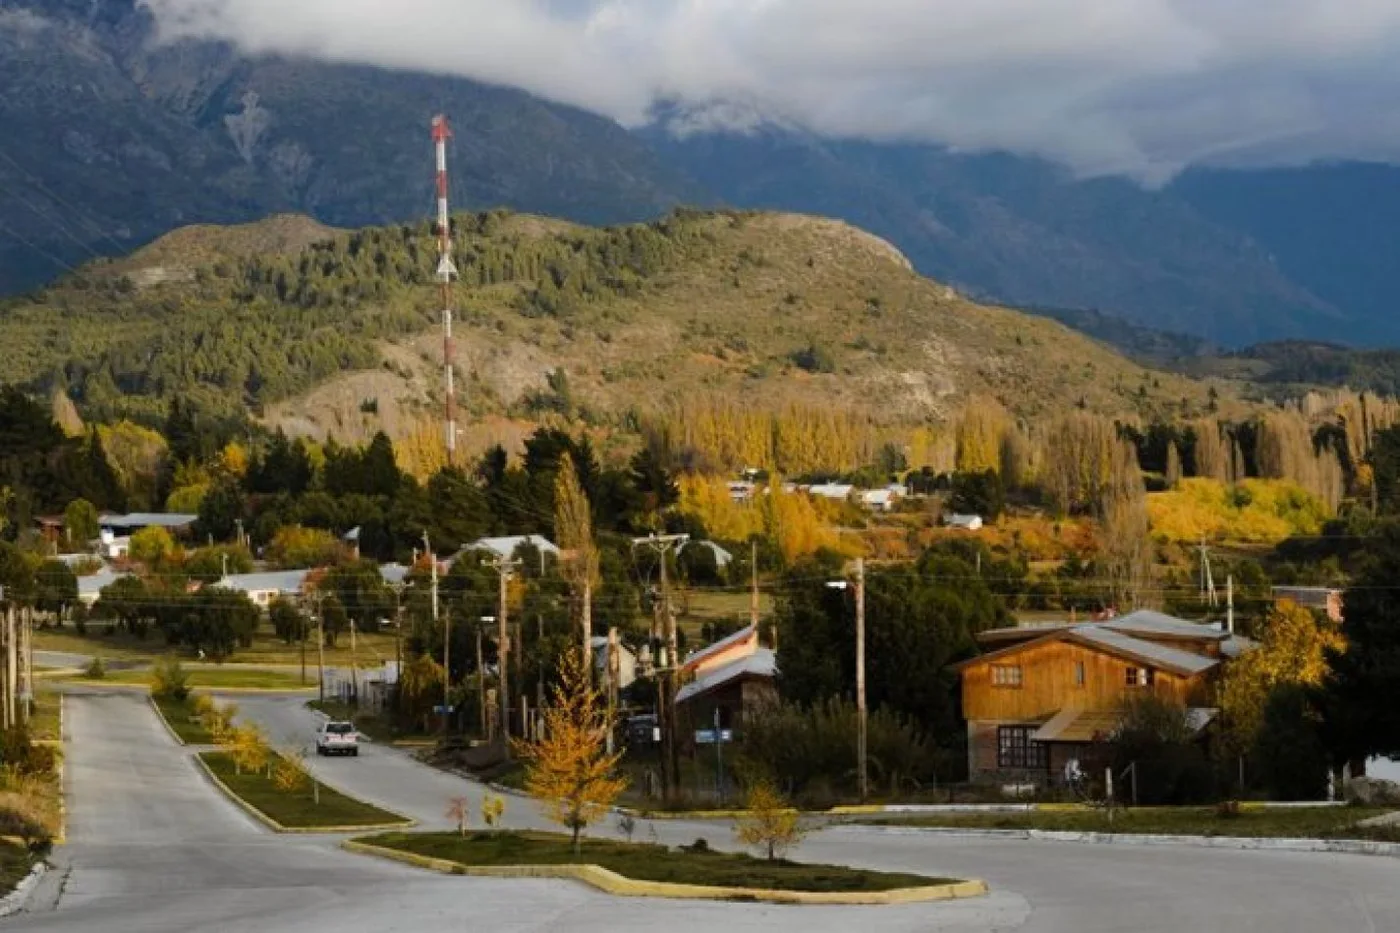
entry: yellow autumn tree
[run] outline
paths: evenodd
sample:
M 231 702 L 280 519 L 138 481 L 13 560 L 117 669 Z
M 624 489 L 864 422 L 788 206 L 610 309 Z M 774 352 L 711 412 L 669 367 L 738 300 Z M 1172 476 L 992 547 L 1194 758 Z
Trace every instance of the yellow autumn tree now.
M 552 703 L 545 709 L 542 736 L 535 741 L 513 740 L 511 746 L 526 766 L 526 791 L 545 803 L 547 818 L 571 831 L 574 854 L 579 853 L 581 831 L 602 819 L 629 782 L 616 771 L 622 752 L 608 754 L 605 743 L 611 722 L 599 691 L 590 684 L 576 651 L 565 651 L 559 659 L 559 682 L 553 689 Z
M 1328 672 L 1326 657 L 1328 651 L 1342 651 L 1346 642 L 1337 626 L 1320 620 L 1310 611 L 1284 599 L 1272 612 L 1259 645 L 1228 665 L 1220 687 L 1220 706 L 1237 747 L 1247 748 L 1258 730 L 1269 695 L 1277 686 L 1319 686 Z
M 761 849 L 769 860 L 775 860 L 798 843 L 805 834 L 798 814 L 768 781 L 758 781 L 749 790 L 746 800 L 747 815 L 736 826 L 735 833 L 740 843 Z

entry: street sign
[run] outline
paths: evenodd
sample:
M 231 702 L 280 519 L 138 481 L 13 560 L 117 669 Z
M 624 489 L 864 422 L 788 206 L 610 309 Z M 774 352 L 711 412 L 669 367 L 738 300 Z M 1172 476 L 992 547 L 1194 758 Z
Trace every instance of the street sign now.
M 696 744 L 706 745 L 715 743 L 716 730 L 710 729 L 706 730 L 697 730 L 695 734 L 695 740 Z M 733 741 L 733 731 L 726 729 L 719 732 L 721 742 L 728 743 Z
M 455 707 L 439 705 L 433 707 L 433 712 L 437 714 L 450 713 L 455 712 Z

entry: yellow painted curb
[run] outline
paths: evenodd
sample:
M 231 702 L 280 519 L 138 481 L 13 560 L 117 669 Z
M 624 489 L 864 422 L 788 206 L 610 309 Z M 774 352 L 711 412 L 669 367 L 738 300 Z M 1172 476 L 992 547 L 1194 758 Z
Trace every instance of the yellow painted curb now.
M 1034 805 L 1034 811 L 1039 812 L 1082 812 L 1096 809 L 1086 804 L 1080 803 L 1040 803 Z
M 59 725 L 59 763 L 57 776 L 59 796 L 59 831 L 56 838 L 51 842 L 56 846 L 66 844 L 67 823 L 66 792 L 66 756 L 63 742 L 66 737 L 66 694 L 60 694 Z
M 744 809 L 689 811 L 655 811 L 619 808 L 619 812 L 638 818 L 653 820 L 693 820 L 716 819 L 742 819 L 750 816 L 752 811 Z M 777 812 L 785 814 L 801 814 L 796 808 L 785 808 Z
M 885 813 L 886 809 L 883 805 L 842 805 L 833 807 L 824 812 L 830 815 L 868 815 Z
M 897 889 L 881 892 L 806 892 L 765 889 L 695 885 L 634 880 L 596 865 L 473 866 L 368 844 L 348 839 L 340 845 L 347 851 L 389 859 L 442 873 L 478 877 L 567 879 L 581 881 L 615 896 L 760 902 L 806 905 L 888 905 L 968 898 L 988 894 L 986 882 L 976 880 L 944 885 Z
M 194 754 L 193 758 L 210 781 L 246 812 L 273 831 L 286 834 L 330 834 L 360 832 L 379 832 L 406 829 L 417 825 L 417 821 L 409 819 L 394 823 L 344 826 L 333 825 L 306 827 L 288 827 L 281 824 L 251 804 L 233 791 L 216 775 L 204 760 L 202 754 Z M 344 796 L 366 806 L 371 805 L 336 789 Z

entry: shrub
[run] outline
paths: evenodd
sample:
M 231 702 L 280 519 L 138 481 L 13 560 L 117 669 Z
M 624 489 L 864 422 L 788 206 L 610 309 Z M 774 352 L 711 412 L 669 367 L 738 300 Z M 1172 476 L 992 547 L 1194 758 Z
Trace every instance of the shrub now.
M 292 793 L 301 790 L 308 782 L 310 777 L 304 754 L 299 748 L 284 748 L 279 751 L 273 767 L 273 780 L 276 787 L 284 792 Z
M 1266 792 L 1273 800 L 1319 800 L 1325 796 L 1327 784 L 1327 752 L 1321 737 L 1319 720 L 1311 706 L 1304 688 L 1287 684 L 1276 688 L 1269 695 L 1253 746 L 1253 758 L 1255 769 Z
M 1185 708 L 1149 694 L 1132 700 L 1125 706 L 1123 719 L 1107 751 L 1115 776 L 1123 775 L 1131 768 L 1135 769 L 1137 802 L 1141 805 L 1177 805 L 1208 802 L 1215 795 L 1215 777 L 1205 753 L 1188 722 Z M 1129 784 L 1116 787 L 1116 798 L 1121 801 L 1129 798 Z
M 176 658 L 165 658 L 155 664 L 152 671 L 152 692 L 155 697 L 175 700 L 182 702 L 189 697 L 188 674 Z
M 51 746 L 34 744 L 26 726 L 21 724 L 0 732 L 0 763 L 20 776 L 47 774 L 54 771 L 56 764 L 56 752 Z
M 101 679 L 105 678 L 106 671 L 101 657 L 95 657 L 89 664 L 85 670 L 84 676 L 89 679 Z
M 504 798 L 496 795 L 487 794 L 483 797 L 482 806 L 482 819 L 486 826 L 493 828 L 498 825 L 505 812 L 505 803 Z
M 769 860 L 776 860 L 798 843 L 805 834 L 796 811 L 791 808 L 786 800 L 767 781 L 758 781 L 750 789 L 745 803 L 749 814 L 736 825 L 736 837 L 744 844 L 760 849 Z M 708 844 L 702 839 L 697 839 L 692 851 L 708 851 Z

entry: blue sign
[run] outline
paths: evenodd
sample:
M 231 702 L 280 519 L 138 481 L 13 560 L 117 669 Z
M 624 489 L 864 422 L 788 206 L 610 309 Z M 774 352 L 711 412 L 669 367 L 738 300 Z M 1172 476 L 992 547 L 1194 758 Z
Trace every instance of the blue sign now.
M 716 731 L 712 729 L 707 730 L 697 730 L 695 734 L 695 742 L 702 745 L 715 744 Z M 733 738 L 732 730 L 725 729 L 719 732 L 721 742 L 727 743 L 732 742 Z
M 432 711 L 437 714 L 450 713 L 455 712 L 455 707 L 450 707 L 452 706 L 445 707 L 441 705 L 435 705 Z

